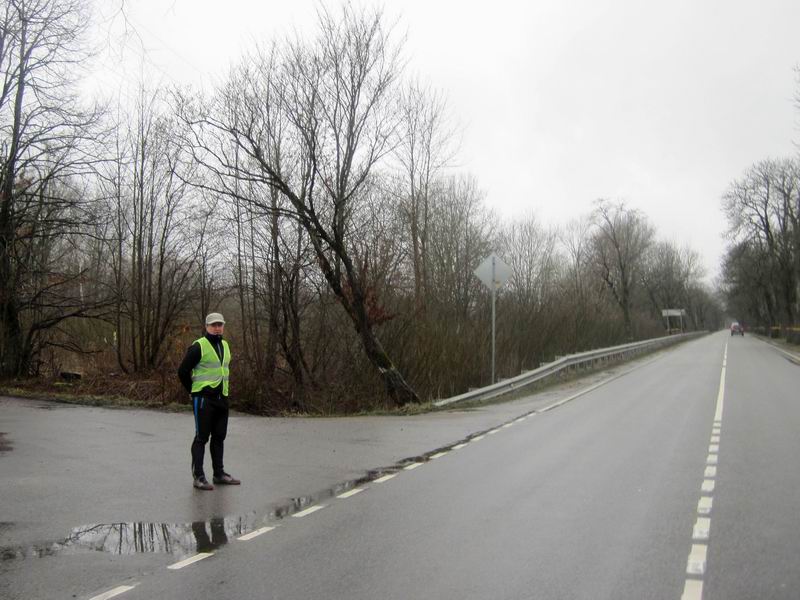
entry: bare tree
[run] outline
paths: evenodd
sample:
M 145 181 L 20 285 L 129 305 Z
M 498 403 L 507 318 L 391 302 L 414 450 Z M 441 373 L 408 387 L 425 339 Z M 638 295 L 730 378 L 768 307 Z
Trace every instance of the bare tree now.
M 89 315 L 90 307 L 71 294 L 80 288 L 73 283 L 82 276 L 81 271 L 54 263 L 47 243 L 62 236 L 84 235 L 90 232 L 96 220 L 84 180 L 96 159 L 94 142 L 99 110 L 81 108 L 74 87 L 76 72 L 86 55 L 80 43 L 87 24 L 85 2 L 81 0 L 8 0 L 0 11 L 0 375 L 23 374 L 30 370 L 34 339 L 68 318 Z M 39 256 L 35 273 L 28 268 L 33 255 Z
M 442 94 L 424 88 L 417 81 L 404 90 L 399 102 L 401 119 L 398 129 L 399 139 L 396 148 L 396 155 L 401 165 L 404 184 L 401 189 L 402 197 L 400 203 L 407 223 L 410 242 L 410 253 L 413 272 L 415 306 L 418 312 L 424 312 L 427 289 L 427 248 L 429 228 L 431 194 L 435 179 L 453 157 L 453 129 L 447 121 L 446 104 Z
M 196 167 L 190 163 L 175 139 L 175 123 L 166 113 L 163 103 L 163 92 L 146 90 L 142 87 L 126 132 L 119 135 L 115 148 L 118 153 L 114 160 L 108 162 L 105 184 L 109 212 L 113 222 L 113 234 L 109 240 L 113 258 L 116 305 L 114 323 L 117 340 L 116 348 L 120 367 L 126 371 L 140 371 L 157 367 L 162 363 L 172 332 L 194 298 L 196 277 L 207 278 L 210 259 L 201 252 L 214 242 L 207 243 L 209 212 L 195 197 L 186 182 Z M 201 283 L 201 292 L 208 289 L 210 282 Z
M 384 26 L 381 11 L 359 12 L 347 5 L 338 19 L 322 8 L 319 14 L 319 37 L 311 44 L 293 40 L 285 50 L 262 54 L 245 77 L 235 75 L 208 112 L 192 114 L 184 109 L 185 120 L 191 125 L 196 156 L 210 168 L 245 181 L 256 181 L 278 192 L 288 203 L 287 212 L 301 224 L 309 239 L 322 275 L 353 323 L 368 358 L 384 382 L 390 399 L 399 405 L 420 400 L 387 355 L 376 334 L 367 305 L 368 270 L 360 269 L 353 253 L 354 219 L 358 205 L 366 200 L 366 183 L 378 163 L 391 151 L 397 120 L 394 98 L 400 68 L 399 49 Z M 238 167 L 219 145 L 220 139 L 232 140 L 239 150 Z M 248 198 L 263 211 L 274 210 L 265 198 Z M 208 131 L 217 136 L 216 145 L 209 141 Z
M 723 208 L 729 223 L 729 235 L 736 242 L 749 242 L 754 249 L 763 250 L 764 259 L 761 268 L 769 274 L 768 278 L 777 310 L 785 324 L 793 324 L 797 315 L 798 283 L 800 268 L 797 257 L 800 250 L 800 240 L 797 233 L 800 228 L 800 168 L 796 160 L 763 160 L 747 170 L 744 176 L 731 184 L 723 199 Z M 735 258 L 735 253 L 729 256 Z
M 622 203 L 614 204 L 602 199 L 597 203 L 594 213 L 595 232 L 593 239 L 593 254 L 595 266 L 599 275 L 622 312 L 626 338 L 632 340 L 634 335 L 631 314 L 636 288 L 640 279 L 639 275 L 644 266 L 645 255 L 652 242 L 654 233 L 645 216 L 638 211 L 626 208 Z

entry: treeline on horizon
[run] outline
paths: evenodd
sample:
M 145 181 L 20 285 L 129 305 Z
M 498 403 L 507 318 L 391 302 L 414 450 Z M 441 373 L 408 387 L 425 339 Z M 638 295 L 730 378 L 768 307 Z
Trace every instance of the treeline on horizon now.
M 687 331 L 723 327 L 723 305 L 705 282 L 699 254 L 660 237 L 646 215 L 614 199 L 598 199 L 591 215 L 557 228 L 543 224 L 533 214 L 505 221 L 492 212 L 476 178 L 455 168 L 456 134 L 443 95 L 403 74 L 402 44 L 379 11 L 344 6 L 333 13 L 320 9 L 316 34 L 253 49 L 212 93 L 141 86 L 134 102 L 123 108 L 87 104 L 76 91 L 90 17 L 84 0 L 11 0 L 2 20 L 0 129 L 0 375 L 53 377 L 72 369 L 110 389 L 116 379 L 164 404 L 183 396 L 174 372 L 188 344 L 201 334 L 204 314 L 222 311 L 234 357 L 232 379 L 234 407 L 267 415 L 292 410 L 315 413 L 352 412 L 446 397 L 490 382 L 490 295 L 472 271 L 493 251 L 512 267 L 512 277 L 497 293 L 497 374 L 508 378 L 559 355 L 667 334 L 662 308 L 684 309 Z M 734 266 L 772 260 L 769 234 L 760 246 L 737 220 L 742 236 L 726 261 L 729 300 L 744 315 L 779 317 L 796 299 L 784 287 L 756 287 L 744 265 L 734 287 Z M 775 272 L 788 276 L 779 251 L 775 248 Z

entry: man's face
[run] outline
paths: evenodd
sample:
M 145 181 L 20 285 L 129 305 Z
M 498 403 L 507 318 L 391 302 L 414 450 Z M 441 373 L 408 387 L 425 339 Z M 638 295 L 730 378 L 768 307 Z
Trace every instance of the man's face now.
M 206 329 L 209 334 L 214 335 L 222 335 L 224 328 L 224 323 L 217 322 L 206 325 Z

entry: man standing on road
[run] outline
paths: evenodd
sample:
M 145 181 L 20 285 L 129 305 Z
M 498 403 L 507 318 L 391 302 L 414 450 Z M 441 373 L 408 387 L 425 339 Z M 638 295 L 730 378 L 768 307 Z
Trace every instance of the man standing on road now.
M 205 476 L 203 466 L 206 443 L 210 440 L 210 451 L 212 462 L 214 483 L 224 485 L 238 485 L 242 482 L 225 472 L 223 464 L 224 442 L 226 436 L 228 419 L 229 371 L 231 356 L 228 342 L 222 339 L 225 321 L 221 313 L 211 313 L 205 318 L 206 334 L 191 344 L 178 370 L 178 375 L 182 384 L 191 395 L 193 406 L 195 425 L 195 435 L 191 448 L 193 483 L 194 487 L 201 490 L 214 490 L 213 485 L 208 482 Z

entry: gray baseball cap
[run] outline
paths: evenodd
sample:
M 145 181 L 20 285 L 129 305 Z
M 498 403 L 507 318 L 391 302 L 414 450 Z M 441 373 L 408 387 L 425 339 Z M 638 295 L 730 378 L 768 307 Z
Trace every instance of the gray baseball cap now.
M 214 323 L 225 323 L 224 316 L 220 313 L 215 313 L 217 312 L 208 314 L 205 320 L 205 325 L 210 325 Z

